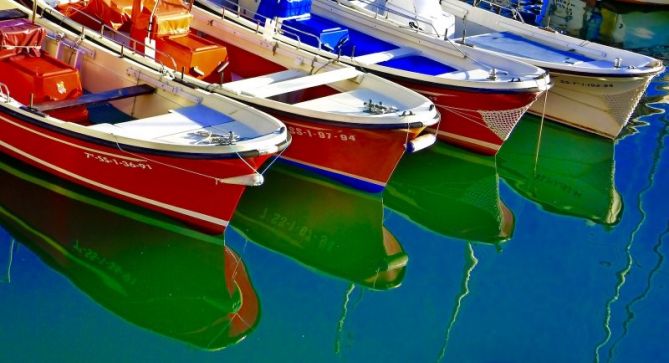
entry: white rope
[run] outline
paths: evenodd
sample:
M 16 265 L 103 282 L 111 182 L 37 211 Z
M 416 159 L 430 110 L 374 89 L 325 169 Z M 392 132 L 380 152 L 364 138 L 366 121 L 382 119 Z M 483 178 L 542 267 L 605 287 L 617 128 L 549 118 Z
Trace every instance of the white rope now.
M 405 136 L 405 151 L 408 147 L 409 138 L 410 130 L 410 126 L 408 122 L 407 125 Z
M 271 157 L 272 160 L 271 160 L 263 170 L 259 172 L 259 174 L 264 176 L 264 173 L 268 171 L 271 166 L 278 160 L 287 149 L 289 147 L 286 147 L 277 154 Z
M 548 90 L 544 91 L 545 95 L 544 96 L 544 101 L 543 105 L 539 131 L 538 136 L 537 144 L 534 163 L 533 172 L 536 175 L 537 166 L 538 162 L 539 154 L 541 146 L 543 128 L 544 124 L 545 116 L 545 110 L 547 102 L 548 94 Z
M 451 107 L 442 105 L 438 105 L 438 106 L 443 108 L 450 112 L 459 116 L 469 121 L 483 126 L 488 126 L 483 121 L 482 117 L 480 120 L 469 115 L 461 111 L 469 111 L 477 114 L 480 115 L 480 113 L 476 110 L 464 108 Z

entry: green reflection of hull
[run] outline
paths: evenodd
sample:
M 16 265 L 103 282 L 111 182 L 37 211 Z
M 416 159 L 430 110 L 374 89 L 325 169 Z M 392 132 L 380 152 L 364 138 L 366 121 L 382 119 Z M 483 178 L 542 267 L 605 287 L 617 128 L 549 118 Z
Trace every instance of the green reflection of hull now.
M 614 185 L 614 145 L 612 141 L 581 132 L 559 125 L 547 122 L 543 124 L 541 143 L 537 143 L 541 124 L 537 117 L 525 117 L 516 128 L 510 138 L 497 156 L 501 175 L 508 184 L 525 197 L 536 202 L 546 210 L 551 212 L 583 218 L 606 225 L 616 225 L 621 215 L 622 201 Z M 537 156 L 537 144 L 540 150 Z
M 27 166 L 0 159 L 0 223 L 17 239 L 39 255 L 42 260 L 61 273 L 101 305 L 128 321 L 142 327 L 205 349 L 221 349 L 242 339 L 256 326 L 259 316 L 258 298 L 245 271 L 243 263 L 236 254 L 224 246 L 222 237 L 212 237 L 180 226 L 168 220 L 55 179 Z
M 303 171 L 284 165 L 273 165 L 262 188 L 247 191 L 241 200 L 231 225 L 249 239 L 263 246 L 288 256 L 308 266 L 329 274 L 376 289 L 386 289 L 398 286 L 403 279 L 407 257 L 399 243 L 383 226 L 383 204 L 380 196 L 362 192 L 339 185 Z
M 438 143 L 420 153 L 409 155 L 400 163 L 384 193 L 384 199 L 386 206 L 403 215 L 420 225 L 436 233 L 467 240 L 494 243 L 503 241 L 511 237 L 514 227 L 514 216 L 499 198 L 498 177 L 494 158 L 472 154 L 443 143 Z

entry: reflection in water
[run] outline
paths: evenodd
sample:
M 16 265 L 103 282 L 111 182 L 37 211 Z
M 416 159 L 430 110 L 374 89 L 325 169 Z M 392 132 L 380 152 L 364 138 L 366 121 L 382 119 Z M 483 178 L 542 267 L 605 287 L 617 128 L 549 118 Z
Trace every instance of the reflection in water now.
M 573 36 L 602 43 L 664 59 L 669 59 L 669 9 L 608 2 L 601 1 L 589 6 L 585 0 L 551 0 L 550 16 L 545 19 L 551 27 Z
M 16 250 L 17 246 L 15 239 L 4 231 L 0 229 L 0 248 L 1 253 L 0 254 L 0 283 L 11 283 L 11 268 L 13 261 L 13 257 Z
M 124 319 L 149 330 L 210 350 L 221 349 L 242 339 L 257 325 L 259 314 L 258 299 L 239 257 L 224 245 L 221 237 L 214 237 L 184 228 L 165 219 L 55 179 L 33 169 L 6 159 L 0 159 L 0 222 L 9 233 L 32 250 L 46 263 L 64 275 L 80 289 L 100 304 Z
M 635 317 L 634 309 L 633 309 L 636 304 L 645 300 L 651 291 L 653 278 L 661 268 L 666 257 L 662 254 L 661 249 L 664 240 L 669 234 L 669 224 L 667 227 L 658 237 L 656 243 L 653 247 L 653 251 L 658 257 L 656 264 L 650 271 L 646 280 L 646 284 L 642 292 L 634 298 L 625 306 L 626 318 L 623 324 L 623 333 L 613 343 L 608 355 L 608 361 L 612 361 L 613 357 L 615 357 L 616 349 L 629 332 L 629 328 Z
M 499 244 L 512 236 L 515 224 L 513 214 L 500 199 L 499 190 L 499 181 L 495 158 L 473 154 L 443 143 L 437 143 L 427 150 L 407 156 L 398 167 L 384 193 L 384 199 L 386 206 L 417 224 L 438 234 L 466 241 L 464 255 L 465 262 L 459 292 L 455 298 L 455 303 L 446 327 L 442 346 L 438 352 L 437 363 L 445 359 L 450 339 L 465 300 L 470 293 L 469 285 L 478 262 L 471 241 Z
M 611 226 L 617 224 L 621 218 L 622 200 L 615 187 L 614 176 L 614 145 L 612 141 L 548 122 L 544 122 L 540 142 L 538 142 L 541 123 L 535 116 L 525 116 L 498 155 L 500 175 L 509 185 L 526 198 L 536 202 L 548 211 L 587 219 L 593 222 Z
M 383 204 L 380 196 L 362 192 L 346 187 L 285 165 L 274 165 L 267 175 L 265 184 L 256 190 L 248 190 L 243 197 L 232 222 L 233 227 L 251 241 L 292 258 L 306 265 L 326 273 L 372 288 L 382 290 L 399 286 L 403 279 L 408 258 L 402 247 L 396 239 L 383 225 Z
M 355 284 L 350 284 L 345 294 L 343 307 L 342 310 L 342 315 L 338 322 L 337 327 L 337 331 L 335 345 L 335 350 L 334 350 L 336 354 L 340 354 L 342 350 L 342 339 L 346 318 L 348 314 L 348 306 L 351 299 L 351 296 L 355 288 Z
M 400 163 L 384 193 L 384 201 L 387 207 L 407 217 L 414 222 L 436 233 L 465 240 L 495 243 L 506 240 L 511 237 L 514 227 L 514 218 L 512 212 L 500 201 L 498 175 L 494 158 L 472 154 L 443 143 L 437 143 L 430 148 L 419 153 L 409 155 Z
M 665 146 L 665 139 L 669 132 L 669 124 L 663 127 L 657 138 L 657 146 L 652 156 L 652 164 L 647 183 L 642 190 L 639 191 L 637 205 L 641 218 L 632 232 L 624 249 L 626 258 L 625 266 L 617 273 L 617 282 L 613 294 L 605 304 L 604 319 L 603 323 L 605 335 L 601 342 L 595 347 L 594 358 L 595 363 L 600 361 L 600 351 L 610 340 L 612 336 L 611 322 L 612 314 L 612 305 L 620 299 L 621 291 L 624 286 L 628 276 L 631 272 L 634 265 L 634 259 L 632 253 L 632 248 L 639 232 L 645 224 L 648 214 L 643 205 L 644 197 L 652 190 L 655 185 L 655 178 Z M 612 359 L 613 350 L 613 346 L 609 352 L 609 359 Z
M 445 336 L 444 343 L 440 352 L 437 362 L 441 362 L 445 357 L 452 330 L 458 318 L 464 299 L 470 293 L 469 284 L 473 271 L 478 264 L 478 260 L 475 255 L 471 243 L 466 243 L 465 257 L 466 263 L 464 267 L 464 271 L 461 283 L 460 293 L 456 298 Z

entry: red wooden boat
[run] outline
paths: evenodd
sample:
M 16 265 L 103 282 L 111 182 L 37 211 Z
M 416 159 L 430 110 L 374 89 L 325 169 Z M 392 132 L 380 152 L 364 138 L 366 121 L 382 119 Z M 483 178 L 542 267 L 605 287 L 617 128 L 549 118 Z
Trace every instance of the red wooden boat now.
M 110 195 L 169 215 L 212 233 L 223 233 L 246 186 L 262 184 L 262 175 L 257 171 L 268 158 L 287 147 L 289 138 L 285 125 L 271 116 L 234 101 L 184 87 L 154 71 L 116 55 L 62 29 L 42 27 L 27 20 L 25 9 L 0 10 L 0 36 L 3 45 L 0 58 L 0 150 L 51 173 Z M 93 104 L 113 111 L 100 115 L 88 112 Z
M 428 126 L 435 126 L 440 118 L 439 113 L 427 98 L 406 88 L 371 74 L 366 74 L 346 65 L 323 58 L 293 47 L 286 47 L 250 29 L 217 17 L 204 18 L 192 15 L 189 5 L 176 1 L 90 0 L 86 2 L 69 2 L 53 8 L 44 2 L 37 1 L 51 19 L 77 30 L 82 28 L 87 37 L 153 68 L 169 67 L 178 81 L 239 100 L 276 116 L 286 123 L 293 138 L 292 146 L 281 155 L 283 159 L 365 190 L 375 192 L 383 190 L 397 164 L 406 150 L 415 151 L 430 145 L 436 140 L 434 133 L 423 133 Z
M 234 251 L 225 246 L 223 236 L 211 236 L 183 226 L 160 215 L 82 188 L 54 177 L 4 156 L 0 157 L 0 233 L 4 229 L 19 242 L 33 251 L 46 263 L 102 307 L 126 321 L 148 330 L 173 338 L 198 348 L 209 350 L 223 349 L 242 340 L 256 328 L 260 319 L 260 303 L 243 261 Z M 77 309 L 66 313 L 79 317 Z
M 483 154 L 495 154 L 510 134 L 521 117 L 540 94 L 549 88 L 549 75 L 538 67 L 442 39 L 425 39 L 414 36 L 420 27 L 417 19 L 410 19 L 416 28 L 400 27 L 393 23 L 332 1 L 290 0 L 240 0 L 238 4 L 227 1 L 197 0 L 197 3 L 209 10 L 193 9 L 195 20 L 210 21 L 221 17 L 259 31 L 286 46 L 299 47 L 337 62 L 342 62 L 384 77 L 425 95 L 435 103 L 444 118 L 437 128 L 440 139 Z

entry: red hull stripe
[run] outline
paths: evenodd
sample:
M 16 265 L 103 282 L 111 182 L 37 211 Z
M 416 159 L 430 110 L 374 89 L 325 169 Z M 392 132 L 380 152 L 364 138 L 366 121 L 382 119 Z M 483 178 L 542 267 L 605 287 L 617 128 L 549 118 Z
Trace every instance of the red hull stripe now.
M 0 146 L 12 151 L 32 161 L 50 169 L 58 173 L 104 190 L 124 197 L 130 199 L 136 200 L 146 204 L 151 205 L 177 213 L 188 217 L 203 221 L 216 225 L 224 227 L 228 226 L 228 221 L 168 204 L 154 200 L 130 193 L 98 182 L 81 176 L 77 174 L 52 164 L 44 160 L 37 158 L 26 152 L 0 140 Z
M 70 147 L 73 147 L 88 151 L 94 152 L 96 153 L 123 159 L 130 161 L 142 162 L 146 160 L 144 159 L 135 158 L 113 153 L 102 151 L 97 149 L 93 149 L 65 141 L 60 139 L 37 131 L 31 128 L 27 127 L 22 124 L 5 117 L 0 114 L 0 119 L 15 126 L 45 138 L 64 144 Z

